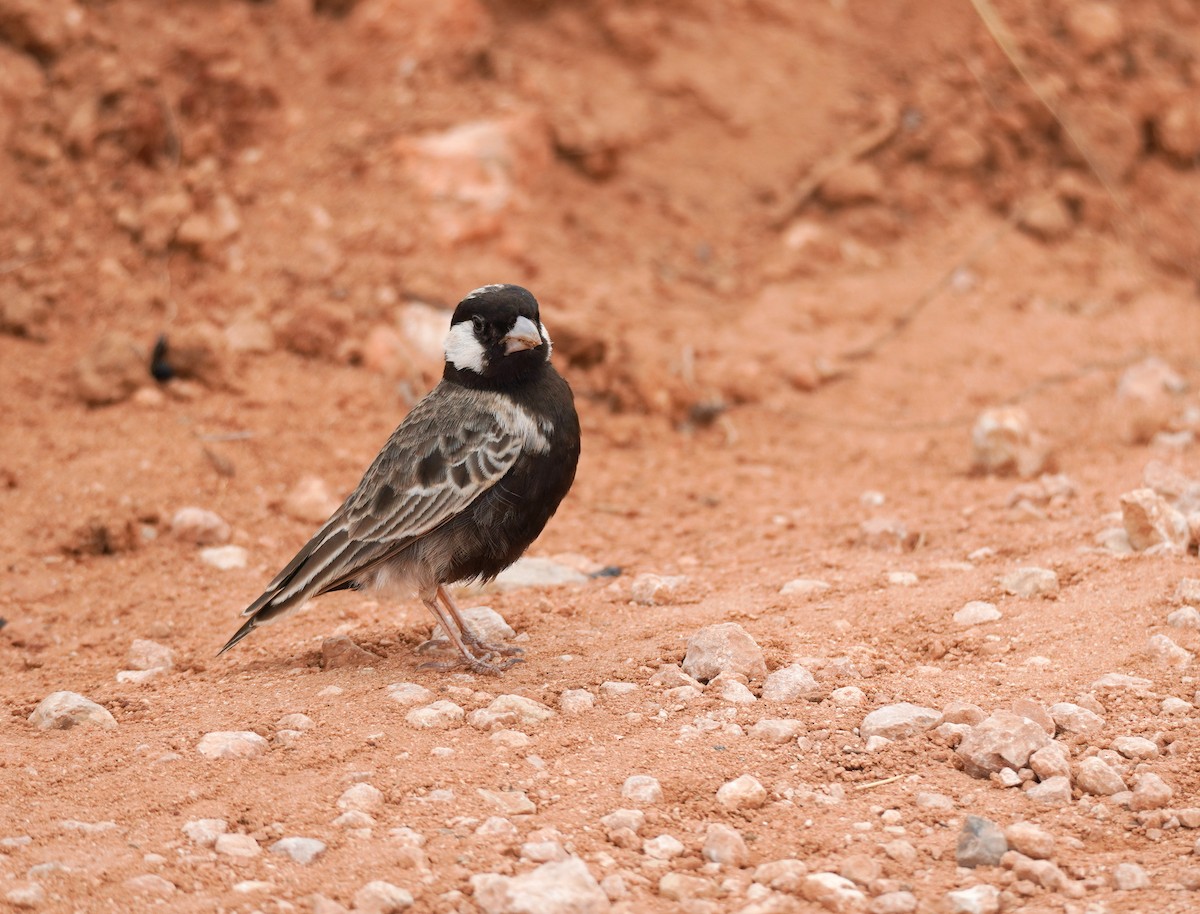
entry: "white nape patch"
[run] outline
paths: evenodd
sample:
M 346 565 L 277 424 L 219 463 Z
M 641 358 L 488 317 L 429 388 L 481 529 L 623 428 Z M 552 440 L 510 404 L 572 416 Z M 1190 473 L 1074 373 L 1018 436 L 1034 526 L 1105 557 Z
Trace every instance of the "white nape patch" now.
M 483 373 L 487 361 L 485 352 L 475 334 L 473 321 L 465 320 L 453 325 L 446 337 L 444 347 L 446 360 L 459 370 L 468 370 L 479 374 Z
M 538 326 L 542 338 L 546 346 L 546 357 L 548 361 L 552 354 L 553 348 L 553 344 L 550 336 L 544 325 L 539 322 Z
M 478 288 L 468 293 L 463 300 L 469 300 L 490 292 L 498 291 L 505 288 L 505 284 L 490 284 Z

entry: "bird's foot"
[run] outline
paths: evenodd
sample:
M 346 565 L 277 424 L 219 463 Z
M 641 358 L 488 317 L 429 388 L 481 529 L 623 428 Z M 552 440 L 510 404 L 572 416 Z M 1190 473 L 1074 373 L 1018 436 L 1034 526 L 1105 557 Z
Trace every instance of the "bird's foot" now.
M 507 657 L 520 657 L 525 653 L 522 648 L 514 646 L 493 643 L 481 640 L 472 634 L 464 633 L 464 643 L 470 648 L 485 654 L 492 654 Z
M 491 662 L 490 655 L 480 656 L 461 656 L 441 661 L 427 661 L 419 665 L 418 669 L 446 672 L 459 670 L 465 667 L 476 673 L 498 676 L 517 663 L 524 662 L 523 659 L 515 657 L 496 663 Z

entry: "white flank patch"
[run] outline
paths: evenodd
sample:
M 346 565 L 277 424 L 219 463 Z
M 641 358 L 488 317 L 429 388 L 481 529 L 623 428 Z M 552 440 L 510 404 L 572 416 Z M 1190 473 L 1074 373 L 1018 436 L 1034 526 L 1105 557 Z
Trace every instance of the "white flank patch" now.
M 472 321 L 466 320 L 453 325 L 446 337 L 444 347 L 446 360 L 460 370 L 468 370 L 482 375 L 486 362 L 485 351 L 476 337 Z

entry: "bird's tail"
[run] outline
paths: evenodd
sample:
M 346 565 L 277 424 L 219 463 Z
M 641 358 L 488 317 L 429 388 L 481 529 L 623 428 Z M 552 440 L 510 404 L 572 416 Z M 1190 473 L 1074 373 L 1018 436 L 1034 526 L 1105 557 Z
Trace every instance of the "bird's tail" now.
M 259 624 L 256 618 L 252 617 L 246 621 L 218 652 L 216 656 L 220 656 L 233 647 L 250 634 Z

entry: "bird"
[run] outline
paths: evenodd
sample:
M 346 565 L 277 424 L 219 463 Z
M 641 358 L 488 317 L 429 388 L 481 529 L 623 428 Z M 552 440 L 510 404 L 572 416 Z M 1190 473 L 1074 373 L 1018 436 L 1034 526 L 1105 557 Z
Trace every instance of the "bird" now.
M 541 319 L 537 300 L 526 288 L 511 284 L 492 284 L 470 291 L 455 307 L 444 344 L 445 362 L 441 381 L 401 420 L 354 490 L 242 615 L 247 619 L 217 654 L 225 653 L 261 625 L 293 613 L 315 596 L 346 589 L 415 594 L 440 624 L 460 658 L 426 665 L 443 670 L 466 666 L 478 673 L 498 674 L 520 660 L 521 649 L 483 641 L 463 617 L 446 587 L 454 583 L 491 580 L 515 561 L 542 532 L 573 484 L 581 449 L 581 430 L 571 388 L 551 363 L 553 343 Z

